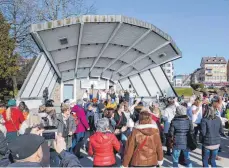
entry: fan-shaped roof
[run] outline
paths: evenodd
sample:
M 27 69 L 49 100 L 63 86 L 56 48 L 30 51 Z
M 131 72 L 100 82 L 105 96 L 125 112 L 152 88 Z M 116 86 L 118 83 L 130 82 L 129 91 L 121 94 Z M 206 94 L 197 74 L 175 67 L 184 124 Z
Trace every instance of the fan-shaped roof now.
M 118 15 L 84 15 L 84 16 L 69 18 L 61 20 L 52 21 L 40 24 L 34 24 L 31 28 L 31 33 L 40 50 L 44 52 L 59 77 L 64 81 L 74 79 L 75 75 L 78 78 L 95 77 L 99 77 L 109 79 L 114 81 L 119 80 L 146 70 L 151 69 L 157 66 L 181 57 L 181 53 L 180 51 L 170 36 L 153 25 L 136 19 Z

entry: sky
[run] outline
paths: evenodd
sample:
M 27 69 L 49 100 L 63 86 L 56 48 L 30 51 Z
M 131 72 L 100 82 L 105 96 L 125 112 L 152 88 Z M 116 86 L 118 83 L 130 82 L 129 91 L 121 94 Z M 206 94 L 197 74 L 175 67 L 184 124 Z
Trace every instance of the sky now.
M 224 56 L 228 61 L 229 57 L 229 0 L 90 0 L 93 1 L 98 15 L 103 14 L 107 15 L 112 14 L 129 16 L 151 23 L 170 35 L 176 43 L 179 48 L 182 52 L 182 58 L 178 60 L 174 61 L 175 74 L 187 74 L 192 72 L 200 66 L 201 58 L 205 56 Z

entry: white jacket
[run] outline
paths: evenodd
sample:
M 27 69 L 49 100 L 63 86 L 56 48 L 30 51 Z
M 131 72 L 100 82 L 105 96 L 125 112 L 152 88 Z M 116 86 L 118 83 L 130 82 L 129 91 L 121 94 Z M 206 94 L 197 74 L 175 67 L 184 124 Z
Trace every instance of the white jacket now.
M 176 107 L 175 105 L 171 105 L 167 107 L 164 111 L 162 115 L 164 122 L 165 120 L 164 127 L 164 133 L 168 133 L 168 132 L 170 125 L 170 124 L 176 113 Z

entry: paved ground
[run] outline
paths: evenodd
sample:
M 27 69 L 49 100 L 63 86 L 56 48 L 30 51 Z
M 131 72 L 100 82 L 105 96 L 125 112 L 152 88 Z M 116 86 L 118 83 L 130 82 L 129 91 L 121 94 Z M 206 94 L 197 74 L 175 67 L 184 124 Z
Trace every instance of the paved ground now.
M 217 165 L 220 167 L 229 167 L 229 140 L 224 138 L 222 138 L 222 152 L 218 154 L 222 159 L 221 161 L 217 161 Z M 199 148 L 194 151 L 191 152 L 191 158 L 193 166 L 194 167 L 202 167 L 202 156 L 200 148 L 201 150 L 201 146 L 199 143 Z M 83 149 L 82 151 L 84 158 L 80 160 L 83 167 L 92 167 L 93 165 L 93 158 L 89 157 L 85 151 Z M 165 156 L 164 163 L 163 162 L 163 167 L 172 167 L 172 157 Z M 120 157 L 119 155 L 116 156 L 117 160 L 117 167 L 119 167 L 121 166 L 121 162 Z M 181 166 L 179 167 L 183 167 L 185 166 Z

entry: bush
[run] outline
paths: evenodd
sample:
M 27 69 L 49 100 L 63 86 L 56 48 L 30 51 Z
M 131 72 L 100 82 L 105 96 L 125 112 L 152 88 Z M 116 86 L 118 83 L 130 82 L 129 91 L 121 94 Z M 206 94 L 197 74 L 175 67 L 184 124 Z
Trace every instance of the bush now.
M 202 88 L 199 90 L 205 94 L 207 94 L 207 91 L 209 91 L 205 88 L 202 89 Z
M 219 89 L 215 88 L 214 91 L 216 93 L 218 93 Z
M 197 88 L 204 89 L 204 84 L 200 83 L 196 84 L 191 84 L 191 87 L 195 90 L 199 89 Z

